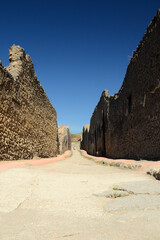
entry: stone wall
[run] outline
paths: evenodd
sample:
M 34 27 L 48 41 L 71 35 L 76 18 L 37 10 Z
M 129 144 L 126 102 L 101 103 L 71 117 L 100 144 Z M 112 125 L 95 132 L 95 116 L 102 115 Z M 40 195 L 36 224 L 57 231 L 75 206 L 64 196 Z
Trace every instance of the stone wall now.
M 89 138 L 88 140 L 89 134 L 90 125 L 89 124 L 84 126 L 83 125 L 82 139 L 81 138 L 80 148 L 85 150 L 88 151 L 89 143 Z
M 49 157 L 56 156 L 58 152 L 58 133 L 56 112 L 49 100 L 35 74 L 32 61 L 29 55 L 26 55 L 24 49 L 19 46 L 13 45 L 9 50 L 9 57 L 10 63 L 9 67 L 4 67 L 0 63 L 0 160 L 27 159 L 35 157 Z
M 59 150 L 60 154 L 63 154 L 65 151 L 70 150 L 71 150 L 71 135 L 69 129 L 69 127 L 68 126 L 64 126 L 62 123 L 62 126 L 58 127 L 58 131 L 59 145 Z
M 110 97 L 106 91 L 103 92 L 100 100 L 93 113 L 90 123 L 90 128 L 89 132 L 83 131 L 84 137 L 82 141 L 82 147 L 87 150 L 87 152 L 94 155 L 105 156 L 113 158 L 152 159 L 160 159 L 160 81 L 160 10 L 159 10 L 148 27 L 146 32 L 142 40 L 135 51 L 127 69 L 125 78 L 121 88 L 118 93 Z M 89 139 L 88 146 L 84 143 Z

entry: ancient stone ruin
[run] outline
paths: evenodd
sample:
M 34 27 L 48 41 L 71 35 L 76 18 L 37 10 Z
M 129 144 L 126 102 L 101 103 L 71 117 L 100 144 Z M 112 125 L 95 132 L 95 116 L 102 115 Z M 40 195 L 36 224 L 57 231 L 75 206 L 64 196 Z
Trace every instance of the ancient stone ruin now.
M 109 96 L 107 89 L 103 92 L 99 102 L 94 111 L 90 121 L 90 127 L 83 127 L 83 139 L 80 146 L 90 154 L 101 156 L 105 156 L 113 158 L 145 159 L 160 159 L 160 9 L 149 25 L 143 38 L 134 52 L 130 62 L 128 66 L 125 78 L 121 88 L 118 93 L 113 96 Z
M 58 155 L 58 133 L 56 112 L 54 108 L 51 104 L 48 98 L 36 76 L 34 71 L 34 67 L 31 59 L 29 55 L 26 55 L 24 49 L 19 46 L 13 45 L 9 50 L 9 54 L 10 66 L 5 68 L 1 63 L 0 66 L 0 160 L 27 159 L 35 157 L 52 157 Z
M 64 126 L 64 124 L 61 125 L 63 126 L 58 127 L 58 131 L 59 145 L 59 150 L 60 154 L 63 154 L 65 151 L 70 150 L 71 150 L 71 135 L 69 129 L 69 127 L 68 126 Z
M 82 140 L 80 144 L 81 149 L 86 149 L 84 150 L 88 151 L 89 143 L 89 138 L 88 140 L 89 136 L 90 124 L 83 126 L 82 136 Z

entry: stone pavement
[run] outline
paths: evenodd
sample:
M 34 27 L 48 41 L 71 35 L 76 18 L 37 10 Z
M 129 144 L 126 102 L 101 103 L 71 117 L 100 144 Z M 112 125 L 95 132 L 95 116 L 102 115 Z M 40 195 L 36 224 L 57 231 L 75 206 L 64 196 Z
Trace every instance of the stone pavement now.
M 141 173 L 145 173 L 149 172 L 150 175 L 153 175 L 155 171 L 156 172 L 159 172 L 160 170 L 160 161 L 154 161 L 144 160 L 140 160 L 124 159 L 113 159 L 105 157 L 96 157 L 88 154 L 85 150 L 81 150 L 81 154 L 85 157 L 91 159 L 93 159 L 95 162 L 104 164 L 105 165 L 113 166 L 117 167 L 130 169 L 135 170 L 140 170 L 137 172 Z
M 159 182 L 155 180 L 150 176 L 139 172 L 135 170 L 122 169 L 113 167 L 100 165 L 81 156 L 78 150 L 73 150 L 73 156 L 63 160 L 37 166 L 28 164 L 24 164 L 23 168 L 16 167 L 0 172 L 0 186 L 1 190 L 0 205 L 0 240 L 54 240 L 58 239 L 89 240 L 159 240 L 160 233 L 159 222 L 160 224 L 159 193 Z M 114 198 L 114 196 L 108 198 L 105 196 L 96 196 L 96 194 L 100 194 L 108 191 L 113 192 L 123 188 L 127 190 L 128 196 Z

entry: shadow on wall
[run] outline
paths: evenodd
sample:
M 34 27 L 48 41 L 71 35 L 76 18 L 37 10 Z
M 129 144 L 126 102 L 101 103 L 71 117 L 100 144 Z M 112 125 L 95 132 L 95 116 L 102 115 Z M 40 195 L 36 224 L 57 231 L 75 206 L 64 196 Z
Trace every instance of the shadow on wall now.
M 103 91 L 101 98 L 95 109 L 91 118 L 89 127 L 84 126 L 83 131 L 83 138 L 81 144 L 81 148 L 85 150 L 90 154 L 98 156 L 104 156 L 112 158 L 143 159 L 160 159 L 160 89 L 160 8 L 149 25 L 143 38 L 135 51 L 131 60 L 128 66 L 125 78 L 121 88 L 114 96 L 109 96 L 108 91 L 107 90 Z

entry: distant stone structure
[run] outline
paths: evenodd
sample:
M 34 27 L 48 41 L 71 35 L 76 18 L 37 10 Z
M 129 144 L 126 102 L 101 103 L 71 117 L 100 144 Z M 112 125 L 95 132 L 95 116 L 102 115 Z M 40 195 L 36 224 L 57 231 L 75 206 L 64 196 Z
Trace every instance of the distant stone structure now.
M 71 141 L 72 143 L 79 142 L 80 143 L 82 139 L 82 133 L 73 133 L 75 134 L 71 134 Z
M 5 68 L 0 62 L 0 160 L 29 159 L 35 157 L 52 157 L 58 155 L 58 132 L 56 111 L 50 102 L 35 74 L 32 61 L 29 55 L 26 55 L 24 49 L 19 46 L 13 45 L 9 50 L 9 55 L 10 65 Z
M 83 126 L 82 138 L 81 141 L 80 148 L 86 150 L 87 152 L 90 144 L 89 141 L 88 137 L 89 139 L 89 136 L 90 124 Z
M 121 88 L 118 93 L 113 96 L 109 96 L 107 89 L 103 92 L 99 102 L 94 111 L 90 123 L 90 129 L 83 128 L 83 138 L 81 146 L 84 149 L 90 154 L 101 156 L 105 156 L 113 158 L 144 159 L 160 159 L 160 8 L 151 23 L 150 23 L 144 36 L 134 53 L 129 64 L 124 81 Z
M 58 131 L 59 145 L 59 150 L 60 154 L 63 154 L 65 151 L 70 150 L 71 150 L 71 136 L 70 131 L 68 126 L 64 126 L 64 124 L 61 125 L 63 126 L 58 127 Z

